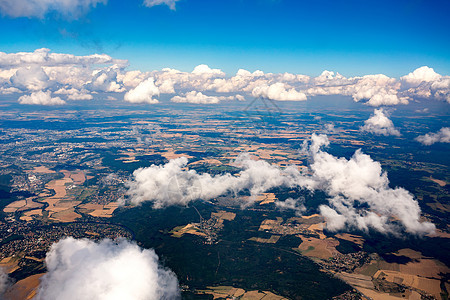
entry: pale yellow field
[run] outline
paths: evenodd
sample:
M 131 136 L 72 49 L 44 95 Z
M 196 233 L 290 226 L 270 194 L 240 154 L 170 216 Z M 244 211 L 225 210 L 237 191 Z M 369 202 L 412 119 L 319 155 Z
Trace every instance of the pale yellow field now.
M 72 222 L 81 217 L 82 216 L 74 211 L 74 207 L 70 207 L 70 208 L 64 210 L 58 211 L 50 215 L 51 220 L 52 219 L 55 219 L 64 222 Z
M 232 221 L 236 216 L 236 214 L 231 212 L 221 211 L 215 213 L 213 212 L 211 215 L 211 217 L 214 217 L 218 219 Z
M 34 209 L 36 210 L 31 210 L 23 213 L 23 214 L 20 218 L 21 220 L 26 221 L 31 221 L 33 220 L 32 216 L 35 215 L 42 215 L 42 209 Z
M 323 229 L 325 225 L 325 223 L 316 223 L 318 224 L 313 224 L 308 227 L 308 230 L 316 232 L 319 236 L 320 239 L 326 239 L 326 235 L 323 234 Z
M 110 204 L 104 205 L 90 203 L 79 205 L 78 208 L 85 209 L 91 212 L 87 212 L 90 215 L 96 217 L 103 217 L 107 218 L 111 217 L 113 213 L 118 207 L 118 203 L 114 202 L 111 202 Z
M 253 237 L 248 240 L 250 240 L 261 243 L 275 244 L 279 240 L 281 236 L 276 235 L 272 235 L 269 239 L 266 239 L 257 237 Z
M 35 295 L 40 283 L 40 279 L 44 274 L 45 273 L 39 274 L 30 276 L 24 279 L 17 282 L 9 289 L 7 291 L 4 296 L 6 300 L 24 299 L 25 300 L 32 299 Z
M 84 183 L 86 179 L 85 173 L 84 172 L 79 170 L 75 171 L 68 171 L 62 170 L 64 171 L 60 171 L 68 178 L 71 178 L 75 184 L 80 185 Z
M 26 206 L 26 200 L 19 200 L 14 202 L 13 202 L 7 205 L 3 210 L 6 213 L 11 213 L 15 212 L 19 209 L 25 206 Z
M 439 299 L 441 290 L 440 285 L 440 280 L 436 279 L 432 279 L 421 277 L 415 275 L 407 274 L 401 272 L 386 270 L 379 270 L 374 276 L 374 278 L 378 278 L 382 276 L 386 281 L 393 282 L 400 284 L 406 285 L 426 292 L 432 295 L 437 299 Z
M 365 240 L 360 236 L 346 233 L 340 233 L 342 234 L 337 234 L 336 237 L 338 238 L 352 242 L 361 246 L 363 246 Z
M 305 237 L 301 236 L 302 242 L 298 248 L 302 254 L 306 256 L 311 257 L 322 259 L 327 259 L 331 257 L 337 252 L 335 247 L 339 245 L 338 241 L 331 238 L 325 239 L 320 239 L 309 237 Z
M 275 227 L 276 226 L 280 225 L 283 221 L 283 219 L 279 217 L 275 220 L 268 219 L 263 221 L 260 226 L 259 229 L 259 231 L 269 230 Z
M 44 166 L 40 166 L 38 167 L 34 167 L 34 169 L 33 170 L 29 170 L 30 172 L 39 173 L 44 173 L 46 174 L 55 173 L 55 171 L 51 170 Z
M 19 211 L 22 211 L 27 209 L 38 208 L 44 206 L 41 204 L 33 201 L 34 197 L 30 197 L 24 200 L 19 200 L 12 203 L 11 203 L 5 207 L 3 211 L 6 213 L 11 213 Z
M 203 233 L 198 231 L 198 229 L 195 225 L 191 224 L 188 224 L 184 226 L 179 226 L 174 228 L 170 233 L 172 233 L 172 236 L 175 237 L 179 238 L 183 236 L 185 234 L 190 234 L 204 237 L 207 236 Z
M 229 286 L 219 286 L 217 287 L 207 287 L 207 289 L 198 291 L 200 293 L 213 295 L 214 299 L 224 298 L 229 299 L 255 300 L 262 300 L 260 299 L 269 300 L 288 300 L 285 298 L 277 295 L 269 291 L 246 291 L 240 288 L 236 288 Z

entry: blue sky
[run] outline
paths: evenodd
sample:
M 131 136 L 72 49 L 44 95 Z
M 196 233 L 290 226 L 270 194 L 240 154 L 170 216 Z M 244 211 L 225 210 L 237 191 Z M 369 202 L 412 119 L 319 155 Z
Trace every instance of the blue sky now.
M 169 67 L 187 71 L 199 64 L 204 63 L 233 75 L 239 68 L 269 72 L 288 72 L 312 75 L 318 75 L 325 69 L 336 71 L 348 76 L 380 73 L 397 77 L 408 73 L 420 66 L 427 65 L 434 68 L 439 74 L 450 74 L 450 17 L 450 1 L 418 0 L 401 1 L 327 0 L 296 1 L 288 0 L 181 0 L 176 3 L 176 10 L 171 10 L 166 4 L 146 8 L 141 0 L 109 0 L 106 5 L 99 4 L 77 19 L 67 18 L 51 10 L 44 18 L 10 17 L 3 9 L 0 21 L 0 51 L 7 52 L 29 51 L 44 47 L 49 48 L 53 51 L 81 55 L 103 53 L 130 61 L 130 69 L 151 70 Z M 25 4 L 28 0 L 21 0 L 16 2 Z

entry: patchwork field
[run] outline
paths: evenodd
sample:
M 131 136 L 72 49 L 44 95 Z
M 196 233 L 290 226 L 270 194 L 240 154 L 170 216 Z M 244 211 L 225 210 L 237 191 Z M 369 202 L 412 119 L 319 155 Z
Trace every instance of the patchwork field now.
M 216 287 L 206 287 L 208 289 L 196 291 L 200 294 L 206 294 L 213 295 L 214 299 L 231 299 L 260 300 L 264 299 L 265 300 L 287 300 L 287 298 L 282 297 L 275 294 L 269 291 L 245 291 L 244 289 L 227 286 L 220 286 Z

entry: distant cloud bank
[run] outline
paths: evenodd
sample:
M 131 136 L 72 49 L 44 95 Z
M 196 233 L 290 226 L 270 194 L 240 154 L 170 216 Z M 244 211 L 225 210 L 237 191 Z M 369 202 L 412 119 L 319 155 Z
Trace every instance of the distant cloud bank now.
M 298 74 L 284 73 L 265 73 L 259 70 L 252 72 L 241 69 L 233 76 L 228 76 L 219 69 L 213 69 L 206 65 L 198 65 L 191 73 L 168 68 L 147 72 L 137 70 L 127 71 L 127 60 L 116 59 L 104 54 L 97 54 L 85 56 L 76 56 L 71 54 L 53 53 L 46 48 L 28 52 L 8 53 L 0 52 L 0 94 L 22 94 L 30 96 L 37 92 L 50 93 L 50 98 L 54 98 L 52 94 L 58 94 L 62 101 L 83 100 L 95 99 L 97 93 L 107 93 L 107 96 L 138 104 L 159 104 L 161 95 L 168 95 L 173 103 L 216 104 L 223 101 L 236 100 L 242 101 L 256 97 L 262 97 L 276 101 L 307 101 L 312 97 L 320 95 L 342 95 L 351 97 L 355 101 L 374 107 L 407 104 L 416 99 L 433 99 L 450 102 L 450 76 L 439 75 L 431 68 L 423 66 L 397 80 L 381 74 L 347 78 L 338 73 L 327 71 L 316 77 Z M 172 1 L 153 1 L 154 5 L 159 4 L 171 5 Z M 381 112 L 375 116 L 381 122 Z M 50 101 L 40 101 L 45 105 L 49 105 Z M 21 101 L 23 105 L 30 101 Z M 55 100 L 54 104 L 62 103 Z M 32 101 L 34 105 L 40 103 Z

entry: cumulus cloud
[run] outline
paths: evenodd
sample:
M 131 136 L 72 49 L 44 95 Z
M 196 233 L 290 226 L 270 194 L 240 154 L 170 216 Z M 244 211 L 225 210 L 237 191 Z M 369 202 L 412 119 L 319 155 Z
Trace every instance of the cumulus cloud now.
M 332 230 L 340 230 L 348 227 L 363 230 L 371 228 L 384 233 L 398 231 L 393 220 L 397 219 L 408 233 L 423 234 L 434 232 L 435 226 L 429 222 L 420 222 L 421 209 L 411 193 L 400 187 L 390 188 L 387 173 L 382 170 L 380 163 L 374 161 L 360 150 L 356 151 L 350 159 L 336 157 L 322 150 L 322 147 L 327 146 L 329 142 L 326 136 L 313 134 L 311 141 L 307 146 L 312 162 L 309 167 L 318 189 L 324 190 L 330 196 L 329 205 L 321 205 L 320 210 L 327 222 L 327 229 Z
M 293 88 L 287 89 L 285 84 L 279 82 L 269 86 L 267 85 L 258 86 L 253 89 L 252 94 L 255 97 L 264 97 L 272 100 L 285 101 L 303 101 L 308 99 L 305 94 L 297 91 Z
M 0 299 L 3 299 L 3 296 L 6 291 L 11 285 L 12 282 L 8 275 L 2 267 L 0 267 Z
M 45 92 L 41 91 L 37 91 L 39 92 L 35 92 L 30 95 L 24 95 L 20 97 L 19 96 L 18 102 L 21 104 L 42 105 L 62 105 L 67 103 L 59 97 L 52 97 L 50 91 Z
M 429 82 L 439 80 L 442 76 L 434 71 L 434 69 L 426 66 L 423 66 L 404 76 L 400 78 L 407 83 L 415 85 L 421 84 L 419 83 L 423 82 Z
M 12 17 L 31 17 L 42 18 L 49 12 L 53 11 L 65 17 L 76 18 L 85 13 L 90 9 L 100 3 L 102 4 L 106 4 L 108 0 L 34 0 L 2 0 L 0 3 L 0 10 L 2 14 Z
M 351 94 L 354 100 L 358 102 L 359 101 L 365 99 L 367 100 L 366 104 L 372 106 L 391 105 L 404 104 L 408 104 L 407 98 L 398 95 L 398 91 L 401 85 L 394 79 L 381 74 L 376 75 L 367 75 L 357 80 L 355 84 L 347 88 L 349 94 Z
M 62 88 L 54 92 L 57 94 L 67 95 L 68 100 L 91 100 L 94 98 L 93 97 L 88 91 L 84 90 L 82 90 L 80 91 L 74 88 L 68 89 L 66 89 Z
M 16 87 L 25 90 L 29 90 L 33 91 L 40 90 L 47 88 L 50 84 L 48 75 L 45 72 L 42 67 L 38 66 L 28 66 L 30 67 L 19 68 L 16 72 L 10 79 L 11 83 Z
M 229 96 L 207 96 L 200 92 L 192 91 L 187 93 L 183 96 L 176 96 L 172 97 L 171 102 L 182 103 L 205 104 L 214 104 L 218 103 L 223 100 L 237 100 L 241 101 L 245 99 L 241 95 Z
M 435 72 L 431 67 L 423 66 L 408 74 L 402 77 L 401 78 L 403 85 L 405 88 L 404 94 L 411 98 L 423 98 L 428 99 L 433 98 L 438 100 L 442 100 L 446 101 L 450 103 L 450 76 L 443 76 Z
M 176 1 L 177 2 L 180 0 L 144 0 L 144 5 L 148 7 L 152 7 L 158 5 L 168 5 L 171 10 L 175 10 Z
M 280 201 L 280 200 L 275 201 L 275 205 L 281 210 L 285 210 L 289 209 L 290 210 L 294 210 L 297 216 L 301 216 L 306 210 L 306 208 L 304 204 L 303 205 L 304 199 L 297 199 L 289 198 L 284 201 Z
M 36 296 L 37 300 L 44 299 L 48 300 L 55 299 L 153 299 L 179 299 L 180 295 L 177 278 L 173 272 L 160 266 L 158 257 L 153 250 L 143 249 L 133 243 L 123 240 L 117 242 L 106 239 L 98 243 L 84 239 L 78 240 L 69 237 L 53 244 L 45 260 L 48 272 L 41 278 L 41 283 Z
M 96 91 L 113 92 L 123 92 L 124 88 L 117 82 L 117 73 L 118 71 L 116 67 L 112 67 L 105 70 L 97 70 L 93 72 L 93 76 L 92 81 L 86 84 L 86 88 L 92 90 Z
M 375 109 L 373 115 L 369 119 L 364 122 L 364 126 L 362 126 L 359 130 L 379 135 L 390 136 L 388 135 L 401 136 L 400 132 L 395 128 L 393 123 L 386 115 L 382 109 Z
M 154 82 L 154 78 L 149 78 L 146 80 L 141 82 L 136 88 L 132 89 L 125 94 L 124 99 L 125 101 L 133 103 L 145 103 L 154 104 L 160 102 L 152 97 L 156 96 L 160 96 L 160 91 L 156 86 Z
M 424 145 L 431 145 L 438 142 L 443 143 L 450 143 L 450 128 L 448 127 L 442 127 L 438 132 L 432 133 L 428 133 L 424 135 L 418 136 L 415 140 L 423 144 Z
M 133 179 L 127 183 L 129 202 L 136 205 L 146 201 L 151 201 L 156 209 L 172 205 L 186 205 L 190 202 L 198 199 L 209 200 L 223 195 L 248 191 L 254 196 L 275 187 L 302 188 L 310 191 L 317 190 L 325 191 L 329 196 L 329 205 L 323 205 L 319 207 L 321 213 L 327 220 L 328 230 L 339 230 L 347 228 L 356 228 L 362 230 L 372 229 L 385 233 L 398 232 L 400 227 L 411 233 L 422 234 L 433 232 L 435 227 L 431 222 L 420 222 L 421 210 L 413 195 L 401 187 L 391 188 L 386 172 L 382 170 L 381 165 L 359 150 L 349 159 L 335 157 L 321 149 L 330 143 L 326 135 L 312 135 L 310 142 L 304 141 L 303 150 L 309 155 L 311 162 L 307 173 L 302 173 L 294 165 L 283 169 L 262 160 L 254 161 L 247 155 L 240 155 L 234 163 L 242 169 L 237 175 L 225 174 L 213 176 L 207 173 L 199 174 L 194 170 L 186 170 L 187 159 L 183 157 L 171 160 L 165 165 L 137 169 L 133 174 Z M 302 200 L 289 199 L 275 204 L 284 209 L 292 208 L 300 214 L 304 209 Z M 238 197 L 238 201 L 245 201 L 244 206 L 252 203 L 252 198 L 243 200 Z
M 271 165 L 263 160 L 256 161 L 251 159 L 248 155 L 245 154 L 238 157 L 235 164 L 243 169 L 236 177 L 229 173 L 213 176 L 207 173 L 200 174 L 193 170 L 185 170 L 188 160 L 184 157 L 170 160 L 167 164 L 160 166 L 153 165 L 147 168 L 140 168 L 133 172 L 133 180 L 127 183 L 129 189 L 127 193 L 130 198 L 130 202 L 136 205 L 145 201 L 149 201 L 153 202 L 155 208 L 159 208 L 172 205 L 186 205 L 190 202 L 198 199 L 209 200 L 230 193 L 238 193 L 247 189 L 254 196 L 266 191 L 271 188 L 279 186 L 294 186 L 300 184 L 306 185 L 305 180 L 296 167 L 288 167 L 284 169 Z

